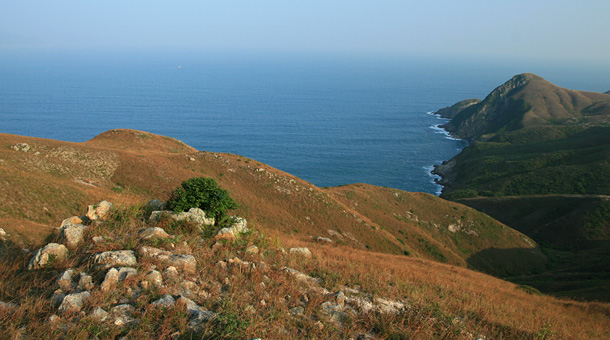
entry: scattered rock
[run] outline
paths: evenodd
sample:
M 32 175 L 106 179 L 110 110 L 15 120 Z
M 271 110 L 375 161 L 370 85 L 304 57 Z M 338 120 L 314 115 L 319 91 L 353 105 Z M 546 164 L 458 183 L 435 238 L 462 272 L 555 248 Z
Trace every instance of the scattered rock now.
M 64 313 L 68 313 L 79 312 L 83 307 L 86 300 L 90 297 L 90 293 L 87 291 L 84 292 L 76 293 L 66 295 L 58 309 L 59 312 Z
M 196 208 L 192 208 L 187 212 L 181 212 L 177 214 L 172 214 L 171 216 L 174 220 L 179 221 L 185 221 L 193 223 L 198 226 L 211 225 L 215 225 L 215 219 L 206 217 L 206 213 L 202 209 Z
M 179 274 L 178 270 L 174 267 L 173 266 L 169 266 L 163 271 L 163 275 L 162 276 L 168 281 L 175 281 L 179 278 Z
M 286 267 L 284 267 L 280 270 L 288 274 L 294 278 L 297 281 L 313 285 L 318 285 L 320 281 L 319 279 L 315 278 L 312 277 L 294 269 Z
M 84 238 L 84 232 L 87 226 L 80 224 L 66 223 L 62 223 L 63 226 L 60 229 L 59 238 L 67 247 L 72 248 L 76 248 L 79 244 L 83 242 Z
M 165 238 L 170 237 L 170 235 L 166 233 L 164 229 L 157 227 L 152 227 L 146 229 L 139 234 L 140 238 L 142 239 L 161 238 Z
M 247 220 L 241 217 L 231 216 L 233 222 L 231 227 L 225 228 L 220 229 L 214 239 L 225 239 L 231 241 L 235 240 L 243 233 L 248 232 L 247 225 Z
M 211 320 L 216 317 L 216 313 L 208 311 L 194 310 L 189 311 L 189 317 L 188 328 L 195 332 L 199 332 L 202 331 L 204 325 Z
M 251 245 L 245 250 L 245 254 L 248 255 L 255 255 L 259 253 L 259 248 L 255 245 Z
M 112 308 L 110 312 L 111 319 L 113 319 L 113 323 L 118 326 L 125 326 L 134 323 L 138 321 L 132 316 L 136 309 L 132 305 L 128 304 L 122 304 Z
M 318 236 L 314 236 L 316 237 L 312 237 L 313 240 L 317 242 L 324 243 L 333 243 L 333 240 L 329 238 Z
M 32 148 L 26 143 L 18 143 L 16 144 L 11 146 L 11 150 L 12 148 L 13 150 L 27 153 Z
M 121 281 L 127 280 L 128 278 L 137 274 L 137 269 L 129 267 L 120 267 L 118 271 L 118 279 L 119 283 Z
M 166 294 L 159 299 L 153 302 L 152 303 L 153 306 L 159 308 L 167 308 L 172 306 L 176 302 L 174 298 L 170 295 Z
M 42 268 L 46 266 L 53 266 L 56 261 L 61 261 L 67 259 L 68 253 L 68 249 L 63 245 L 55 243 L 49 243 L 44 247 L 36 251 L 33 256 L 28 265 L 28 270 L 33 270 Z
M 137 260 L 133 251 L 131 250 L 121 250 L 117 251 L 108 251 L 101 253 L 96 254 L 94 257 L 94 262 L 103 269 L 107 269 L 113 267 L 132 267 L 137 265 Z
M 326 297 L 329 298 L 330 298 L 339 305 L 342 306 L 344 306 L 346 298 L 346 297 L 342 291 L 338 291 L 336 292 L 331 294 L 327 294 Z
M 144 280 L 145 280 L 151 284 L 156 287 L 159 287 L 163 285 L 163 278 L 160 272 L 156 270 L 151 270 L 144 276 Z
M 106 274 L 105 278 L 101 285 L 101 290 L 104 291 L 109 291 L 115 289 L 117 284 L 119 280 L 119 272 L 116 268 L 111 268 Z
M 63 292 L 71 292 L 73 289 L 73 278 L 74 270 L 72 269 L 68 269 L 61 274 L 57 281 L 57 284 Z
M 292 308 L 289 310 L 288 309 L 288 313 L 295 316 L 302 315 L 304 314 L 305 309 L 302 307 L 299 306 Z
M 91 318 L 95 321 L 100 323 L 105 321 L 108 320 L 109 316 L 109 313 L 104 310 L 103 308 L 99 307 L 97 307 L 93 312 L 91 315 Z
M 97 205 L 90 205 L 88 206 L 88 210 L 86 216 L 92 221 L 100 221 L 105 219 L 108 215 L 113 206 L 112 203 L 106 201 L 102 201 Z
M 312 254 L 308 248 L 304 247 L 299 247 L 301 248 L 290 248 L 289 251 L 290 254 L 295 254 L 299 255 L 309 258 L 313 257 L 312 256 Z
M 68 224 L 73 224 L 77 225 L 80 224 L 85 225 L 89 223 L 90 221 L 88 217 L 84 216 L 74 216 L 63 220 L 60 226 L 60 228 L 63 227 Z
M 194 273 L 196 270 L 196 262 L 195 258 L 191 255 L 178 254 L 168 255 L 163 254 L 156 256 L 156 258 L 168 265 L 180 270 L 186 273 Z
M 340 323 L 341 322 L 345 319 L 346 315 L 342 306 L 336 303 L 329 301 L 328 301 L 321 304 L 322 313 L 330 318 L 330 320 L 336 323 Z

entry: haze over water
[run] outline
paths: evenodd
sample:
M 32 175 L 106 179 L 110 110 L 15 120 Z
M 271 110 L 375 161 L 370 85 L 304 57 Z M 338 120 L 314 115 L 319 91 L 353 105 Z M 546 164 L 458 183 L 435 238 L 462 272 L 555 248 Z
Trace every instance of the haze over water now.
M 347 60 L 339 58 L 201 56 L 189 57 L 136 55 L 110 56 L 47 55 L 43 56 L 5 56 L 0 68 L 0 132 L 79 142 L 85 141 L 109 129 L 122 128 L 137 129 L 176 138 L 200 150 L 236 153 L 268 164 L 321 186 L 331 186 L 361 182 L 412 191 L 439 192 L 429 173 L 432 165 L 451 158 L 466 145 L 463 141 L 450 139 L 436 126 L 445 122 L 428 113 L 467 98 L 484 98 L 490 91 L 517 73 L 535 72 L 560 86 L 583 90 L 605 91 L 607 75 L 591 70 L 568 70 L 558 67 L 540 66 L 536 70 L 498 63 L 374 59 L 362 60 Z

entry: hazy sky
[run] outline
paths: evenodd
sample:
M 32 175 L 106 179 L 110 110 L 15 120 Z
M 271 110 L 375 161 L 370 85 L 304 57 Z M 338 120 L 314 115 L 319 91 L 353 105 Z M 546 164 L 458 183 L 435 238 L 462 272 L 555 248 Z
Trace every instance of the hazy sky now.
M 409 56 L 504 57 L 519 59 L 607 62 L 610 58 L 610 0 L 460 0 L 395 1 L 383 0 L 273 0 L 160 1 L 154 0 L 62 0 L 56 1 L 0 0 L 0 51 L 30 50 L 137 50 L 141 49 L 281 53 L 294 53 Z

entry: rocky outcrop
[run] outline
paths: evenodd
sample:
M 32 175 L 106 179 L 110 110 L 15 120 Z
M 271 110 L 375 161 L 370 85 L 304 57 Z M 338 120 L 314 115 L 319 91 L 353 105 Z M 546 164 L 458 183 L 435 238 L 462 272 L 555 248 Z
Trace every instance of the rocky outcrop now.
M 55 243 L 49 243 L 44 247 L 36 251 L 33 256 L 28 265 L 28 270 L 33 270 L 43 268 L 49 266 L 54 266 L 58 261 L 62 261 L 68 258 L 68 249 L 63 245 Z
M 88 206 L 88 210 L 86 216 L 92 221 L 101 221 L 107 218 L 112 208 L 112 204 L 111 203 L 106 201 L 102 201 L 97 205 L 90 205 Z
M 137 265 L 137 260 L 134 251 L 130 250 L 121 250 L 117 251 L 108 251 L 94 255 L 94 263 L 100 267 L 104 269 L 115 267 L 129 267 Z
M 83 242 L 84 238 L 84 232 L 88 226 L 81 224 L 75 224 L 68 222 L 64 222 L 60 228 L 59 237 L 61 241 L 69 248 L 73 249 Z

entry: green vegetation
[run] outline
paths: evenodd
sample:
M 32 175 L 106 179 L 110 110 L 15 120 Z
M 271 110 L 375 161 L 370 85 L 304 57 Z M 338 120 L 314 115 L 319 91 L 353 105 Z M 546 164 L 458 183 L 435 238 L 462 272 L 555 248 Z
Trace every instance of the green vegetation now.
M 170 198 L 167 202 L 167 207 L 177 212 L 187 211 L 191 208 L 200 208 L 208 214 L 216 219 L 216 224 L 225 219 L 227 210 L 236 209 L 237 205 L 233 199 L 229 195 L 227 191 L 219 187 L 216 181 L 212 178 L 198 177 L 182 182 L 181 187 L 177 188 L 172 194 Z
M 533 131 L 525 130 L 512 134 L 504 139 L 512 142 L 497 142 L 493 141 L 475 142 L 455 158 L 456 164 L 452 170 L 455 180 L 451 182 L 448 190 L 443 194 L 443 198 L 454 199 L 482 196 L 493 197 L 550 194 L 610 194 L 610 179 L 606 174 L 610 173 L 610 127 L 594 127 L 572 134 L 566 129 L 553 129 L 560 132 L 567 137 L 551 141 L 529 142 Z M 523 136 L 523 141 L 518 137 Z

